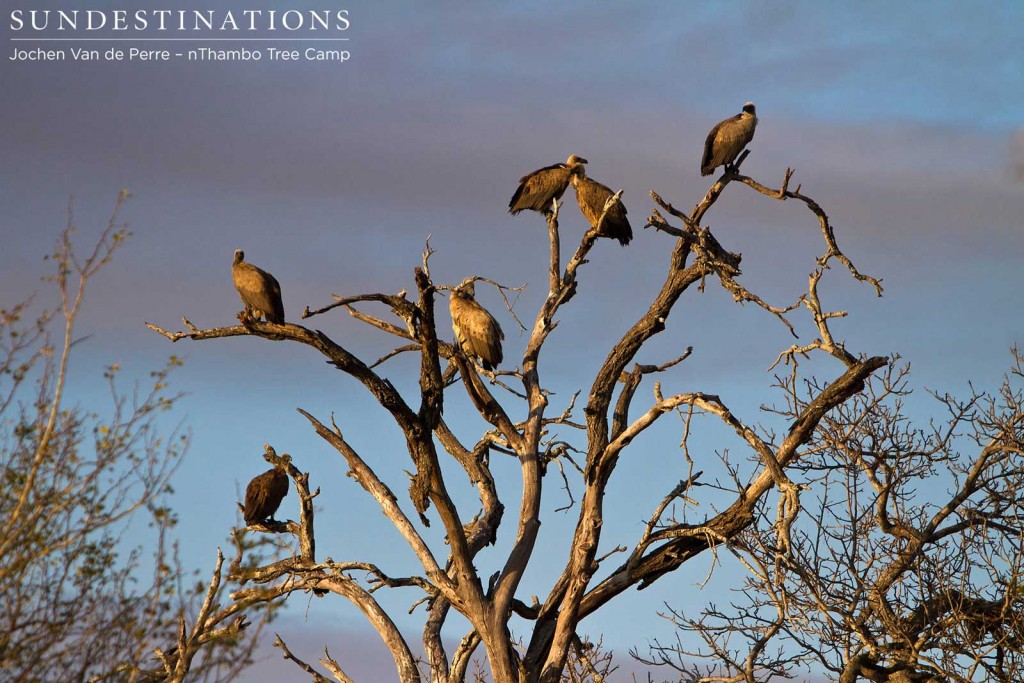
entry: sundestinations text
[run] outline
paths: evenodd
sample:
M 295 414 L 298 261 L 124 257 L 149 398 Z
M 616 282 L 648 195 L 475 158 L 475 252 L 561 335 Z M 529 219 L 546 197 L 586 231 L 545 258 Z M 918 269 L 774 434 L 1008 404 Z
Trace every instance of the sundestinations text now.
M 105 29 L 115 31 L 278 31 L 346 31 L 351 25 L 347 10 L 247 10 L 241 11 L 219 10 L 28 10 L 16 9 L 10 12 L 9 26 L 12 31 L 97 31 Z

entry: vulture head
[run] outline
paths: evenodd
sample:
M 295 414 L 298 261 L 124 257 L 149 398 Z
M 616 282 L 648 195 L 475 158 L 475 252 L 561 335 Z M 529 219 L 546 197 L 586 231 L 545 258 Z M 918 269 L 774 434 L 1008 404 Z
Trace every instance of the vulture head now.
M 756 116 L 756 111 L 755 106 L 753 102 L 748 102 L 743 106 L 742 111 L 753 116 Z
M 570 169 L 571 177 L 572 178 L 585 176 L 585 171 L 584 164 L 588 164 L 588 160 L 572 153 L 567 159 L 565 165 Z

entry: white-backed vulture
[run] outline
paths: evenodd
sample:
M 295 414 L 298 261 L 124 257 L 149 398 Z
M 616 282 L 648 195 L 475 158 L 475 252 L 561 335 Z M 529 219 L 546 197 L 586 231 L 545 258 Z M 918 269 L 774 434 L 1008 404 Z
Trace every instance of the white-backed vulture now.
M 251 480 L 246 489 L 244 511 L 243 515 L 246 525 L 260 524 L 267 521 L 274 522 L 273 516 L 286 496 L 289 488 L 289 479 L 285 465 L 279 465 L 261 474 Z
M 509 212 L 514 215 L 526 209 L 537 211 L 546 215 L 552 211 L 552 201 L 561 198 L 573 177 L 584 174 L 583 164 L 588 163 L 585 159 L 574 154 L 569 156 L 566 162 L 545 167 L 523 176 L 519 181 L 519 185 L 509 203 Z
M 578 202 L 581 211 L 593 228 L 598 229 L 599 236 L 617 239 L 622 246 L 626 246 L 633 237 L 631 227 L 626 216 L 626 209 L 620 200 L 616 200 L 605 214 L 604 209 L 607 202 L 614 194 L 608 187 L 583 175 L 573 177 L 572 182 L 575 188 Z M 604 221 L 598 226 L 603 213 Z
M 741 113 L 720 122 L 712 128 L 707 137 L 701 164 L 701 172 L 703 176 L 711 175 L 715 168 L 724 165 L 728 166 L 735 160 L 746 145 L 750 143 L 753 137 L 757 123 L 756 111 L 753 103 L 749 102 L 744 105 Z
M 478 358 L 485 369 L 492 371 L 501 363 L 503 356 L 501 345 L 504 335 L 496 319 L 475 300 L 475 288 L 472 280 L 453 289 L 450 299 L 450 311 L 452 319 L 453 330 L 459 346 L 467 355 Z
M 280 284 L 270 273 L 244 261 L 244 251 L 238 248 L 234 253 L 232 272 L 235 287 L 245 307 L 246 312 L 257 320 L 264 316 L 268 322 L 280 324 L 285 323 Z

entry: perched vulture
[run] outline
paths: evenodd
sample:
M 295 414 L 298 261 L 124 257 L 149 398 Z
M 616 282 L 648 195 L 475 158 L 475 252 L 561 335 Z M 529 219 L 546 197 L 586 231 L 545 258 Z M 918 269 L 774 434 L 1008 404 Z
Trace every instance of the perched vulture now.
M 244 261 L 244 251 L 238 248 L 234 253 L 232 272 L 235 287 L 245 307 L 245 311 L 257 320 L 264 316 L 269 323 L 284 324 L 284 311 L 279 283 L 272 275 L 257 267 Z
M 705 176 L 710 175 L 717 167 L 731 164 L 745 147 L 753 138 L 757 122 L 754 103 L 749 102 L 744 105 L 741 113 L 722 121 L 712 128 L 707 137 L 701 164 L 701 173 Z
M 499 324 L 492 315 L 475 301 L 475 284 L 471 281 L 453 289 L 450 301 L 450 310 L 455 337 L 464 353 L 479 359 L 486 370 L 493 371 L 501 362 L 503 358 L 501 343 L 504 336 Z
M 552 201 L 561 198 L 568 186 L 572 177 L 584 175 L 584 166 L 588 161 L 574 154 L 564 163 L 557 164 L 539 169 L 521 178 L 517 189 L 509 202 L 509 212 L 514 215 L 523 210 L 529 209 L 545 214 L 551 213 Z
M 614 194 L 607 186 L 581 175 L 573 177 L 572 182 L 575 188 L 578 202 L 581 211 L 593 228 L 597 229 L 600 236 L 617 239 L 622 246 L 626 246 L 633 237 L 631 227 L 626 216 L 626 209 L 620 200 L 616 200 L 609 208 L 602 224 L 598 225 L 607 202 Z
M 251 480 L 246 489 L 244 512 L 244 519 L 247 525 L 259 524 L 268 521 L 274 522 L 273 516 L 289 490 L 289 479 L 285 466 L 281 465 L 267 471 Z

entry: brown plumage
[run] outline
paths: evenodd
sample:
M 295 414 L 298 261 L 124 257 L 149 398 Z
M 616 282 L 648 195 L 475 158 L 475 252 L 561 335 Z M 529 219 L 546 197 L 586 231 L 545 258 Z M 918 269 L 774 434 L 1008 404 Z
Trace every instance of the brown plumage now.
M 756 111 L 753 103 L 749 102 L 744 105 L 741 113 L 720 122 L 712 128 L 707 137 L 701 164 L 701 172 L 703 176 L 711 175 L 716 167 L 732 164 L 746 145 L 750 143 L 753 137 L 757 123 Z
M 468 355 L 478 358 L 485 369 L 492 371 L 501 363 L 503 356 L 501 345 L 504 336 L 499 324 L 492 315 L 475 301 L 475 284 L 471 281 L 453 289 L 450 300 L 450 310 L 454 333 L 460 347 Z
M 285 322 L 280 286 L 277 280 L 270 273 L 244 261 L 244 251 L 238 248 L 234 253 L 232 272 L 235 287 L 245 307 L 246 312 L 257 320 L 264 316 L 268 322 L 281 324 Z
M 587 164 L 587 160 L 574 154 L 569 157 L 566 162 L 542 168 L 522 177 L 519 182 L 519 186 L 509 202 L 509 212 L 514 215 L 527 209 L 547 214 L 551 212 L 552 201 L 561 198 L 573 177 L 584 174 L 583 164 Z
M 273 516 L 287 494 L 289 487 L 289 478 L 284 465 L 276 467 L 261 474 L 251 480 L 246 489 L 244 512 L 244 518 L 247 525 L 259 524 L 268 521 L 274 522 Z
M 633 237 L 631 227 L 626 216 L 626 209 L 620 200 L 616 200 L 605 214 L 604 209 L 607 202 L 614 194 L 608 187 L 592 179 L 582 176 L 574 176 L 572 182 L 575 187 L 577 199 L 581 211 L 593 228 L 598 229 L 599 236 L 617 239 L 622 246 L 626 246 Z M 604 220 L 599 228 L 598 223 L 601 218 L 604 213 Z

